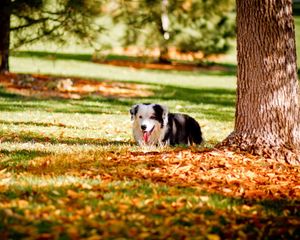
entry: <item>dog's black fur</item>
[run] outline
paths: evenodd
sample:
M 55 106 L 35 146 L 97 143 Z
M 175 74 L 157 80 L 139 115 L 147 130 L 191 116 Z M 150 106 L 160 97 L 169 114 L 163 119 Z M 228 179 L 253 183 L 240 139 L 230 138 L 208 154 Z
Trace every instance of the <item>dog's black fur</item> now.
M 175 113 L 169 113 L 166 107 L 158 104 L 148 104 L 139 104 L 132 107 L 130 111 L 132 120 L 134 120 L 133 125 L 133 130 L 134 136 L 136 141 L 141 145 L 142 141 L 138 136 L 142 136 L 139 132 L 142 126 L 138 125 L 139 117 L 144 114 L 146 115 L 150 112 L 151 117 L 150 119 L 158 122 L 156 128 L 161 128 L 155 130 L 159 132 L 157 139 L 151 140 L 152 144 L 173 145 L 171 146 L 183 144 L 186 145 L 201 144 L 203 140 L 200 126 L 197 121 L 193 118 L 185 114 Z
M 201 144 L 203 140 L 202 135 L 201 129 L 197 121 L 193 118 L 185 114 L 178 114 L 169 113 L 168 115 L 168 119 L 167 130 L 163 139 L 163 143 L 169 141 L 170 146 L 171 145 L 184 144 L 190 144 L 194 143 L 197 144 Z M 184 119 L 186 124 L 182 124 L 179 119 L 179 117 Z M 174 127 L 175 125 L 176 131 L 173 131 Z

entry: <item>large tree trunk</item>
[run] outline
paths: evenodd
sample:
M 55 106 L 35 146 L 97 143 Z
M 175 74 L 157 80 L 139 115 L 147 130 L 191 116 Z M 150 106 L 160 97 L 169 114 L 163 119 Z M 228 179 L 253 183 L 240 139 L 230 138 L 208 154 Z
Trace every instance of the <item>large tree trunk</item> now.
M 9 61 L 8 63 L 9 56 L 9 52 L 10 32 L 10 25 L 11 5 L 11 0 L 1 0 L 0 15 L 0 73 L 4 72 L 9 71 Z
M 299 164 L 300 136 L 299 97 L 299 89 L 297 75 L 295 40 L 294 22 L 292 15 L 292 0 L 237 0 L 237 49 L 238 55 L 237 94 L 236 115 L 234 132 L 222 143 L 225 145 L 230 145 L 249 152 L 274 158 L 278 160 L 294 164 Z

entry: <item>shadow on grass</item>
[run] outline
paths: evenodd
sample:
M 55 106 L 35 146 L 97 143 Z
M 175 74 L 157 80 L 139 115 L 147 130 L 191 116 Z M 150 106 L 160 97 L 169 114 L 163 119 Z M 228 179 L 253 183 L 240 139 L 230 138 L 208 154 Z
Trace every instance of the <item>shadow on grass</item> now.
M 92 97 L 86 97 L 80 100 L 67 99 L 57 98 L 52 98 L 44 99 L 32 97 L 27 97 L 16 94 L 6 92 L 4 88 L 0 88 L 0 111 L 8 111 L 12 112 L 19 111 L 37 110 L 49 112 L 70 113 L 78 113 L 101 114 L 105 114 L 112 113 L 118 111 L 118 112 L 125 107 L 128 108 L 133 104 L 133 100 L 128 99 L 108 98 L 102 97 L 99 95 Z
M 162 86 L 162 89 L 156 92 L 156 93 L 153 97 L 149 97 L 149 99 L 154 98 L 158 98 L 162 100 L 175 100 L 186 101 L 193 104 L 202 104 L 215 105 L 221 107 L 234 107 L 235 103 L 235 90 L 224 89 L 220 88 L 214 88 L 196 89 L 184 88 L 169 86 Z
M 96 95 L 87 96 L 80 100 L 64 99 L 38 99 L 31 97 L 24 97 L 13 94 L 7 93 L 4 89 L 0 89 L 0 98 L 4 99 L 4 101 L 0 99 L 0 111 L 22 111 L 37 110 L 49 112 L 76 113 L 101 114 L 105 114 L 128 113 L 128 109 L 134 104 L 142 102 L 164 102 L 168 101 L 177 102 L 186 106 L 187 113 L 198 112 L 204 115 L 209 119 L 213 119 L 221 121 L 231 121 L 233 118 L 233 112 L 235 104 L 235 91 L 227 89 L 215 88 L 196 89 L 171 86 L 162 86 L 155 84 L 149 84 L 149 86 L 155 87 L 153 96 L 141 98 L 108 98 Z M 227 108 L 226 111 L 221 108 Z
M 272 200 L 267 199 L 261 200 L 257 200 L 251 199 L 253 200 L 246 200 L 248 199 L 244 200 L 244 203 L 249 205 L 251 206 L 259 204 L 260 205 L 267 211 L 271 213 L 274 213 L 278 215 L 285 215 L 283 214 L 287 211 L 292 215 L 298 217 L 300 217 L 300 200 L 288 200 L 284 199 Z
M 72 126 L 68 126 L 63 124 L 55 123 L 45 123 L 41 122 L 25 121 L 12 121 L 0 120 L 0 124 L 9 125 L 7 124 L 20 125 L 25 125 L 30 126 L 35 125 L 33 126 L 48 127 L 56 127 L 65 128 L 69 128 L 73 129 L 78 127 Z M 89 129 L 87 128 L 85 127 L 85 129 Z
M 4 131 L 0 131 L 0 133 L 3 137 L 1 139 L 2 142 L 8 142 L 13 143 L 17 142 L 22 143 L 28 142 L 35 143 L 44 143 L 57 144 L 78 145 L 76 146 L 81 145 L 86 146 L 84 145 L 105 146 L 110 146 L 114 145 L 118 146 L 123 145 L 131 145 L 133 144 L 126 141 L 108 141 L 107 139 L 97 138 L 86 138 L 68 137 L 64 137 L 44 136 L 35 132 L 27 132 L 23 131 L 18 133 L 11 134 L 13 133 L 7 133 Z
M 0 98 L 9 99 L 16 100 L 20 99 L 24 99 L 24 97 L 20 95 L 12 93 L 6 92 L 4 87 L 2 86 L 0 86 Z
M 94 104 L 89 105 L 88 101 L 80 100 L 49 100 L 51 101 L 29 98 L 25 98 L 20 101 L 11 101 L 7 100 L 3 103 L 0 99 L 0 111 L 16 112 L 25 111 L 40 111 L 52 113 L 81 114 L 119 114 L 120 112 L 127 113 L 130 107 L 134 102 L 133 100 L 124 102 L 122 101 L 118 104 L 113 100 L 102 98 L 104 99 L 97 99 L 96 102 L 100 104 L 98 106 Z
M 90 54 L 85 54 L 73 53 L 75 54 L 69 53 L 50 52 L 44 51 L 17 51 L 12 53 L 12 56 L 18 57 L 29 58 L 34 57 L 38 58 L 42 58 L 54 60 L 69 60 L 86 61 L 91 62 L 92 58 L 92 55 Z

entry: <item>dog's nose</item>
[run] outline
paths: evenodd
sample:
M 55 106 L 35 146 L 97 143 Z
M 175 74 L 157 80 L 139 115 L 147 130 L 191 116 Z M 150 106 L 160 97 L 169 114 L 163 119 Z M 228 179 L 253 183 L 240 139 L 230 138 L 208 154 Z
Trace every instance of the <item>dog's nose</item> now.
M 143 131 L 146 130 L 147 126 L 145 125 L 141 125 L 141 128 Z

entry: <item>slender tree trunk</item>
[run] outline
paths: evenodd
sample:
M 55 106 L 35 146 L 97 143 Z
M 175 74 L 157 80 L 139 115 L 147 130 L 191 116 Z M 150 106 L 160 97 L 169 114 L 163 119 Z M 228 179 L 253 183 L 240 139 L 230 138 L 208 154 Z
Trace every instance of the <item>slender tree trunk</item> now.
M 1 0 L 0 15 L 0 73 L 4 72 L 9 71 L 9 61 L 8 63 L 9 57 L 9 52 L 10 32 L 10 25 L 11 5 L 11 0 Z
M 292 15 L 292 0 L 237 0 L 237 47 L 238 57 L 237 94 L 236 115 L 234 132 L 223 141 L 223 145 L 228 145 L 257 154 L 294 164 L 300 164 L 300 141 L 299 88 L 297 76 L 296 56 L 294 22 Z
M 161 6 L 162 14 L 161 12 L 160 27 L 160 32 L 163 38 L 163 42 L 161 44 L 160 49 L 159 62 L 162 63 L 169 63 L 171 62 L 169 58 L 168 41 L 170 36 L 169 35 L 169 27 L 170 21 L 168 15 L 168 4 L 169 4 L 168 0 L 162 0 Z

